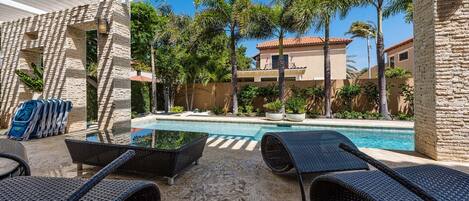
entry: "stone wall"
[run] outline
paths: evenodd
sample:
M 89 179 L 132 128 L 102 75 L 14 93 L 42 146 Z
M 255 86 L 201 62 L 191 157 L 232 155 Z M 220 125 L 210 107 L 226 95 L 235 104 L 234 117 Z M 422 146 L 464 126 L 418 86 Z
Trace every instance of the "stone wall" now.
M 469 0 L 415 0 L 415 14 L 414 18 L 415 40 L 415 85 L 416 89 L 415 104 L 416 120 L 415 124 L 416 136 L 416 150 L 438 160 L 469 161 L 469 43 Z
M 0 24 L 2 42 L 1 47 L 3 60 L 0 79 L 1 86 L 0 91 L 0 127 L 7 127 L 12 114 L 19 103 L 32 98 L 31 92 L 21 83 L 15 73 L 16 69 L 28 69 L 31 62 L 37 62 L 42 56 L 44 68 L 44 90 L 42 94 L 42 98 L 59 98 L 73 101 L 73 108 L 69 121 L 69 131 L 76 131 L 86 129 L 86 31 L 95 30 L 97 26 L 96 18 L 108 19 L 110 28 L 109 34 L 100 34 L 99 43 L 103 44 L 98 50 L 100 54 L 98 71 L 100 75 L 98 93 L 100 112 L 98 116 L 101 130 L 106 131 L 116 130 L 121 131 L 130 131 L 130 80 L 126 79 L 130 69 L 130 22 L 129 9 L 127 5 L 118 0 L 106 0 L 98 4 L 83 5 L 69 9 L 26 18 Z M 128 100 L 128 104 L 121 104 Z M 119 124 L 113 124 L 116 120 Z

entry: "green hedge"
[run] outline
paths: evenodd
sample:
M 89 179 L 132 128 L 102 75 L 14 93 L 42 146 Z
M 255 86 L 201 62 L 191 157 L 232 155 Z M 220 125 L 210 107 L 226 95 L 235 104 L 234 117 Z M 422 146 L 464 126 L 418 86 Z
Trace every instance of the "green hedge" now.
M 150 92 L 151 88 L 149 84 L 140 82 L 132 81 L 131 84 L 131 109 L 133 114 L 138 114 L 147 113 L 151 111 L 151 105 Z

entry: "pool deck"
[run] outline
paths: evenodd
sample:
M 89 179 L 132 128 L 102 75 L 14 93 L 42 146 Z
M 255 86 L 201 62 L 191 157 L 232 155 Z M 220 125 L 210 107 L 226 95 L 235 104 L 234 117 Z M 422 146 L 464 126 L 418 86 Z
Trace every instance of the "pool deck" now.
M 169 115 L 165 115 L 159 114 L 157 115 L 152 115 L 135 119 L 132 120 L 132 124 L 150 122 L 157 120 L 187 121 L 221 122 L 226 123 L 240 123 L 263 124 L 288 124 L 295 125 L 318 126 L 332 126 L 349 127 L 372 128 L 404 129 L 414 129 L 414 122 L 406 121 L 396 121 L 374 120 L 356 120 L 334 119 L 307 119 L 302 122 L 280 121 L 269 121 L 262 117 L 236 117 L 214 116 L 182 116 L 177 114 Z
M 198 165 L 190 168 L 177 177 L 175 185 L 171 186 L 166 185 L 165 179 L 144 173 L 138 174 L 120 173 L 111 175 L 107 178 L 122 179 L 143 179 L 156 182 L 162 192 L 162 200 L 173 201 L 191 200 L 196 201 L 238 200 L 255 201 L 295 201 L 300 200 L 300 193 L 294 174 L 274 175 L 263 162 L 259 148 L 259 142 L 239 140 L 210 138 L 207 144 L 203 156 L 200 160 Z M 84 172 L 77 172 L 76 166 L 72 162 L 64 142 L 64 138 L 79 135 L 83 135 L 88 132 L 82 132 L 61 136 L 57 136 L 41 139 L 22 142 L 26 148 L 33 175 L 40 176 L 65 177 L 88 177 L 98 169 L 90 166 L 85 166 Z M 469 163 L 451 162 L 440 162 L 429 159 L 415 152 L 395 151 L 363 148 L 364 152 L 392 167 L 402 167 L 423 164 L 438 164 L 469 173 Z M 309 185 L 316 175 L 308 175 L 304 182 Z

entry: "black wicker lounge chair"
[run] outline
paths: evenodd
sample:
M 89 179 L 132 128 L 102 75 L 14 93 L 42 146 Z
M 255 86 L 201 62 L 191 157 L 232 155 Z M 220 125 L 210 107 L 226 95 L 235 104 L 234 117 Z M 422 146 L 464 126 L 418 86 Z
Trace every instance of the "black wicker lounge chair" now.
M 350 154 L 342 150 L 338 147 L 340 143 L 344 143 L 356 149 L 356 147 L 348 138 L 337 132 L 333 131 L 307 131 L 303 132 L 294 132 L 266 133 L 263 137 L 261 143 L 261 152 L 264 160 L 268 167 L 275 173 L 283 173 L 295 168 L 303 200 L 306 200 L 306 196 L 303 183 L 302 174 L 315 173 L 319 173 L 354 170 L 368 170 L 368 165 L 364 162 Z
M 6 179 L 0 181 L 0 200 L 67 200 L 71 201 L 82 200 L 90 200 L 141 201 L 160 201 L 160 193 L 158 187 L 152 182 L 145 181 L 113 180 L 102 180 L 108 175 L 130 159 L 135 155 L 135 151 L 128 150 L 101 170 L 88 180 L 82 179 L 57 178 L 45 177 L 19 176 Z
M 6 171 L 0 172 L 0 180 L 17 176 L 30 176 L 30 168 L 27 162 L 27 158 L 25 149 L 24 149 L 23 145 L 18 142 L 12 140 L 4 139 L 0 139 L 0 159 L 8 159 L 2 161 L 4 162 L 8 161 L 10 162 L 8 166 Z
M 450 201 L 456 201 L 469 200 L 469 175 L 458 171 L 440 166 L 432 165 L 423 165 L 410 167 L 391 169 L 378 161 L 357 150 L 352 149 L 346 145 L 339 145 L 343 149 L 366 161 L 371 165 L 379 169 L 375 171 L 364 171 L 349 173 L 332 174 L 321 176 L 315 179 L 311 185 L 310 194 L 311 201 L 322 201 L 335 200 L 339 201 L 372 200 L 420 200 L 431 201 L 435 200 Z

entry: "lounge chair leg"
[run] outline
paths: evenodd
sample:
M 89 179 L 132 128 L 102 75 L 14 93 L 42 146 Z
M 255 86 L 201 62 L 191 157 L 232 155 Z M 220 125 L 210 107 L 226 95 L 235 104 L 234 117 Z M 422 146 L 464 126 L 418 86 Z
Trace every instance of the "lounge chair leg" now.
M 77 163 L 77 171 L 83 171 L 83 164 L 81 163 Z
M 199 164 L 199 160 L 196 160 L 194 163 L 194 165 L 198 165 Z
M 175 181 L 175 179 L 177 175 L 176 175 L 172 177 L 167 177 L 167 184 L 171 186 L 174 185 Z

